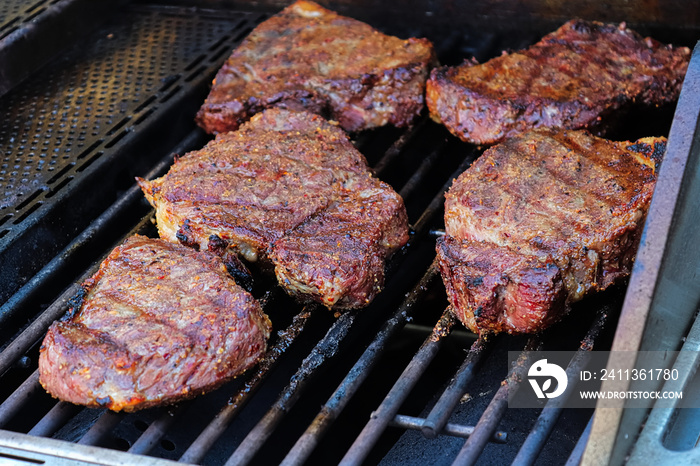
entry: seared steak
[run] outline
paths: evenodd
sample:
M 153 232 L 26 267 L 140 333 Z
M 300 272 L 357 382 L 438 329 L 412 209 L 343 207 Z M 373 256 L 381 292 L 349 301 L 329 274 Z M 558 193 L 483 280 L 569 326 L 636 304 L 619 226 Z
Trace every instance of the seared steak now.
M 240 44 L 217 74 L 210 93 L 197 116 L 197 123 L 209 133 L 220 133 L 235 130 L 255 113 L 274 106 L 315 112 L 338 121 L 345 130 L 354 131 L 390 124 L 401 126 L 407 125 L 423 109 L 425 84 L 430 66 L 435 60 L 432 45 L 425 39 L 400 39 L 382 34 L 365 23 L 339 15 L 309 1 L 298 1 L 261 24 Z
M 583 298 L 587 293 L 603 289 L 627 275 L 631 268 L 656 179 L 655 168 L 665 149 L 665 138 L 646 138 L 633 142 L 614 142 L 595 137 L 584 131 L 559 131 L 542 129 L 529 132 L 490 148 L 456 180 L 446 195 L 445 210 L 446 236 L 439 239 L 437 247 L 441 270 L 452 308 L 461 321 L 474 332 L 526 333 L 538 331 L 561 318 L 568 310 L 569 304 Z
M 221 244 L 250 262 L 273 263 L 279 282 L 289 293 L 339 309 L 364 307 L 383 286 L 385 258 L 408 241 L 407 217 L 402 199 L 392 188 L 372 176 L 362 155 L 352 145 L 343 131 L 317 115 L 274 108 L 256 115 L 236 132 L 221 134 L 201 150 L 189 153 L 178 159 L 166 175 L 150 182 L 138 180 L 146 196 L 157 211 L 156 216 L 161 237 L 206 250 L 220 249 Z
M 677 100 L 690 56 L 690 49 L 683 47 L 675 48 L 641 36 L 625 26 L 575 20 L 567 23 L 528 49 L 500 56 L 480 65 L 468 61 L 457 67 L 444 67 L 433 70 L 427 85 L 426 98 L 432 119 L 442 123 L 455 135 L 465 141 L 477 144 L 491 144 L 537 127 L 602 129 L 607 115 L 629 104 L 659 105 Z
M 214 389 L 252 366 L 265 350 L 271 324 L 254 298 L 231 279 L 219 257 L 159 239 L 134 236 L 113 251 L 101 265 L 97 273 L 83 284 L 81 294 L 75 299 L 67 316 L 51 325 L 41 347 L 39 363 L 40 382 L 50 394 L 62 400 L 87 406 L 129 411 L 175 402 Z

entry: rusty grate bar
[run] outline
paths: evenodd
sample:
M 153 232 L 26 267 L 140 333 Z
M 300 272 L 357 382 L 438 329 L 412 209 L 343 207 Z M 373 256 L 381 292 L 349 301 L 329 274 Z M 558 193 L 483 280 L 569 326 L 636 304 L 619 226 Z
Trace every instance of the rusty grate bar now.
M 414 306 L 426 292 L 430 283 L 437 275 L 437 267 L 434 262 L 428 269 L 419 282 L 411 291 L 393 316 L 385 323 L 372 342 L 348 373 L 339 386 L 334 392 L 311 424 L 289 452 L 282 464 L 287 465 L 303 463 L 318 444 L 326 430 L 334 422 L 365 380 L 378 357 L 383 351 L 391 337 L 404 326 Z
M 473 343 L 465 359 L 448 386 L 439 399 L 421 426 L 421 431 L 426 438 L 435 438 L 439 434 L 447 431 L 445 430 L 448 423 L 449 418 L 465 392 L 467 386 L 473 378 L 475 374 L 476 368 L 487 349 L 487 344 L 484 339 L 480 338 Z
M 179 462 L 195 463 L 199 462 L 232 421 L 235 416 L 255 392 L 267 375 L 277 362 L 280 357 L 303 330 L 311 315 L 310 309 L 305 309 L 295 316 L 291 325 L 285 330 L 278 332 L 278 340 L 274 346 L 270 348 L 264 358 L 258 365 L 257 371 L 231 399 L 227 406 L 222 409 L 195 440 L 180 458 Z
M 247 464 L 261 447 L 288 411 L 292 408 L 303 392 L 318 368 L 327 360 L 333 357 L 337 353 L 339 344 L 347 334 L 355 320 L 356 313 L 351 311 L 343 314 L 336 320 L 326 334 L 313 349 L 309 355 L 302 363 L 300 368 L 292 378 L 290 383 L 282 392 L 276 402 L 263 418 L 244 439 L 229 459 L 226 464 L 231 465 Z
M 345 466 L 361 464 L 378 440 L 381 434 L 393 419 L 409 394 L 439 350 L 445 336 L 449 334 L 455 322 L 452 312 L 447 308 L 431 333 L 408 365 L 376 411 L 371 415 L 370 419 L 344 456 L 340 463 Z
M 525 374 L 526 363 L 530 352 L 539 349 L 541 345 L 540 336 L 533 336 L 528 341 L 523 351 L 497 392 L 480 418 L 473 433 L 466 441 L 453 463 L 457 465 L 471 465 L 475 464 L 489 440 L 493 435 L 506 411 L 509 396 L 517 390 Z
M 415 430 L 422 430 L 425 420 L 422 418 L 398 414 L 397 414 L 389 424 L 390 426 Z M 441 433 L 457 437 L 467 438 L 474 433 L 475 426 L 466 426 L 458 424 L 447 423 L 444 427 Z M 496 431 L 491 439 L 492 442 L 501 443 L 505 443 L 507 439 L 507 432 Z
M 582 341 L 578 351 L 569 364 L 566 370 L 568 381 L 567 390 L 560 396 L 547 402 L 513 462 L 513 465 L 529 465 L 534 463 L 551 433 L 562 411 L 562 407 L 575 388 L 578 375 L 588 362 L 595 341 L 605 325 L 607 317 L 611 310 L 608 306 L 602 306 L 598 311 L 594 322 Z

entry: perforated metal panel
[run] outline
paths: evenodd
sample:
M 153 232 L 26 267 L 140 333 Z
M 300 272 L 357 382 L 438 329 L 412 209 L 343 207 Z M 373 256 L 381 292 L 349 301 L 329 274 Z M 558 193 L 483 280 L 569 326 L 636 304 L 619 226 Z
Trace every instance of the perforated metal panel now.
M 66 172 L 74 166 L 79 173 L 84 165 L 93 161 L 92 146 L 108 140 L 127 124 L 133 125 L 133 116 L 154 101 L 154 96 L 169 89 L 182 72 L 192 68 L 196 58 L 199 62 L 208 44 L 216 42 L 230 30 L 229 22 L 170 16 L 148 11 L 111 28 L 85 50 L 77 50 L 58 65 L 46 70 L 0 101 L 0 113 L 7 116 L 0 123 L 0 145 L 3 155 L 0 171 L 0 184 L 3 194 L 1 209 L 6 216 L 15 218 L 24 205 L 36 198 L 44 191 L 66 180 Z M 172 55 L 171 49 L 180 52 Z
M 180 8 L 134 6 L 119 14 L 112 23 L 41 70 L 0 99 L 0 229 L 0 253 L 28 229 L 38 228 L 59 199 L 84 210 L 85 204 L 100 199 L 100 192 L 91 191 L 89 198 L 72 199 L 74 188 L 90 176 L 87 169 L 101 165 L 115 169 L 102 173 L 106 193 L 117 181 L 111 177 L 123 176 L 121 182 L 130 182 L 135 174 L 130 165 L 148 167 L 147 154 L 120 154 L 120 149 L 127 140 L 138 145 L 141 131 L 162 118 L 183 121 L 193 129 L 194 108 L 179 108 L 177 102 L 196 92 L 200 102 L 215 72 L 235 45 L 261 20 L 262 16 L 243 13 L 216 14 Z M 53 250 L 62 239 L 46 238 Z M 47 222 L 55 225 L 60 216 Z M 182 132 L 181 125 L 173 130 Z
M 43 12 L 48 5 L 60 2 L 62 0 L 41 0 L 37 2 L 18 0 L 3 0 L 0 4 L 0 39 L 5 37 L 18 28 L 21 24 L 29 21 Z

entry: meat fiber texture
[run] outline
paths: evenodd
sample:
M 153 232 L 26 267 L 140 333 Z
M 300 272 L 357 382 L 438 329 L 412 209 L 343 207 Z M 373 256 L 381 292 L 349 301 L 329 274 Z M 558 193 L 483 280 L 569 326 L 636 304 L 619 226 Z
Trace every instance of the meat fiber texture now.
M 82 284 L 82 292 L 73 301 L 69 314 L 51 325 L 41 347 L 39 362 L 40 382 L 51 395 L 62 400 L 91 407 L 105 407 L 115 411 L 132 411 L 187 399 L 214 389 L 252 366 L 265 351 L 271 328 L 270 322 L 255 299 L 232 280 L 218 256 L 161 240 L 136 235 L 129 238 L 106 258 L 95 275 Z
M 391 124 L 401 127 L 408 124 L 423 110 L 425 86 L 430 66 L 436 62 L 432 45 L 428 40 L 412 38 L 405 40 L 383 34 L 362 22 L 336 14 L 312 2 L 298 1 L 256 27 L 232 54 L 216 76 L 210 93 L 197 116 L 197 123 L 209 133 L 220 133 L 235 130 L 254 114 L 271 107 L 308 110 L 338 121 L 346 131 L 355 131 Z
M 315 114 L 273 108 L 256 115 L 237 131 L 219 135 L 201 150 L 191 152 L 178 159 L 166 175 L 150 182 L 138 180 L 146 196 L 155 209 L 159 232 L 162 238 L 202 249 L 237 254 L 247 261 L 273 265 L 278 281 L 288 292 L 304 301 L 317 301 L 330 308 L 343 309 L 362 307 L 368 304 L 383 287 L 385 259 L 408 241 L 408 222 L 403 200 L 390 186 L 373 177 L 362 154 L 357 151 L 342 130 Z
M 612 113 L 635 104 L 646 106 L 658 106 L 677 100 L 690 57 L 689 48 L 664 45 L 650 38 L 644 38 L 626 26 L 574 20 L 567 23 L 528 49 L 503 55 L 482 64 L 467 62 L 460 66 L 434 69 L 427 84 L 426 97 L 431 117 L 446 126 L 452 134 L 467 142 L 481 145 L 492 144 L 538 127 L 569 129 L 585 128 L 602 134 Z
M 586 131 L 539 129 L 510 139 L 489 149 L 467 170 L 457 178 L 446 195 L 445 208 L 446 235 L 438 240 L 437 249 L 440 268 L 453 311 L 466 327 L 477 333 L 531 333 L 544 329 L 567 313 L 570 304 L 583 298 L 586 294 L 603 289 L 629 275 L 656 180 L 656 166 L 665 150 L 666 138 L 646 138 L 633 142 L 613 142 L 593 136 Z

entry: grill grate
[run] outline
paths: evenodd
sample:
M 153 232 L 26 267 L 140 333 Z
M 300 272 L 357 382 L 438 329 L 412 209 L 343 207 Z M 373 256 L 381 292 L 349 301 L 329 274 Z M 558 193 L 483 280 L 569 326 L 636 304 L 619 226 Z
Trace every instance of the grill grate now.
M 305 331 L 307 324 L 326 311 L 303 308 L 285 330 L 281 332 L 260 369 L 227 395 L 231 398 L 184 448 L 172 440 L 174 432 L 190 422 L 193 401 L 170 409 L 153 410 L 148 421 L 142 421 L 139 414 L 127 414 L 78 408 L 64 402 L 40 401 L 47 406 L 28 431 L 29 435 L 50 436 L 74 441 L 82 445 L 99 445 L 190 462 L 241 464 L 258 461 L 263 447 L 271 442 L 297 401 L 315 387 L 314 383 L 328 361 L 334 358 L 342 344 L 359 325 L 356 320 L 370 312 L 378 314 L 372 325 L 381 325 L 381 310 L 372 309 L 359 313 L 347 313 L 330 322 L 325 334 L 317 332 L 319 338 L 287 385 L 280 390 L 277 399 L 231 453 L 223 440 L 231 425 L 238 420 L 245 406 L 268 381 L 277 362 L 285 352 Z M 367 390 L 366 379 L 387 348 L 438 283 L 435 264 L 428 267 L 422 277 L 384 323 L 318 415 L 284 457 L 285 464 L 299 464 L 309 459 L 329 429 L 334 427 L 342 412 L 358 393 Z M 443 194 L 455 176 L 466 168 L 479 153 L 474 149 L 455 159 L 449 147 L 464 149 L 462 143 L 452 144 L 443 136 L 429 157 L 414 160 L 416 168 L 400 185 L 409 206 L 417 191 L 442 162 L 451 167 L 450 174 L 423 210 L 409 209 L 409 216 L 413 221 L 413 235 L 408 249 L 393 260 L 388 268 L 396 270 L 399 264 L 411 256 L 408 252 L 430 244 L 430 228 L 440 221 Z M 399 379 L 401 396 L 388 395 L 393 402 L 388 415 L 381 415 L 382 405 L 373 417 L 380 420 L 377 428 L 366 436 L 369 440 L 362 455 L 350 453 L 355 460 L 363 458 L 389 424 L 412 428 L 422 427 L 421 420 L 396 414 L 403 401 L 437 352 L 453 323 L 446 312 L 412 364 L 417 370 L 412 377 Z M 65 302 L 75 290 L 75 284 L 0 355 L 0 372 L 18 370 L 10 366 L 21 356 L 32 353 L 48 325 L 65 310 Z M 377 140 L 378 134 L 365 135 L 358 145 L 389 146 L 375 164 L 387 171 L 398 161 L 397 152 L 410 158 L 411 143 L 444 130 L 423 120 L 394 140 L 394 130 L 388 130 L 389 142 Z M 48 398 L 39 385 L 35 370 L 0 406 L 0 424 L 11 423 L 16 414 L 38 399 Z M 264 297 L 266 310 L 276 323 L 275 308 L 284 293 L 273 287 Z M 473 375 L 479 356 L 484 353 L 483 342 L 477 340 L 467 358 L 465 373 Z M 464 386 L 448 389 L 453 398 L 435 408 L 446 421 L 451 409 L 443 406 L 456 404 L 454 397 L 460 397 Z M 484 440 L 504 441 L 506 433 L 494 431 L 499 418 L 495 418 Z M 133 434 L 118 434 L 125 424 L 138 425 L 139 420 L 143 428 L 134 439 Z M 152 212 L 148 212 L 133 231 L 149 230 Z M 450 431 L 471 433 L 474 429 L 460 424 L 450 424 Z M 391 290 L 390 284 L 381 297 L 391 293 L 400 296 L 402 288 Z M 86 423 L 90 428 L 76 431 L 76 425 Z M 433 432 L 441 431 L 438 422 Z M 435 256 L 432 249 L 427 257 Z M 212 460 L 212 451 L 218 459 Z
M 557 441 L 553 452 L 542 451 L 547 459 L 567 457 L 587 425 L 590 411 L 573 417 L 553 404 L 541 411 L 520 409 L 518 415 L 505 410 L 508 391 L 516 387 L 517 367 L 509 376 L 503 352 L 533 347 L 540 342 L 559 348 L 589 347 L 609 310 L 616 310 L 620 289 L 581 304 L 589 308 L 571 316 L 567 326 L 528 342 L 518 337 L 477 340 L 443 312 L 447 301 L 434 262 L 434 236 L 440 232 L 443 194 L 453 180 L 481 153 L 479 149 L 462 143 L 425 117 L 406 130 L 386 128 L 358 135 L 354 141 L 381 178 L 396 188 L 405 199 L 413 231 L 410 244 L 389 261 L 387 287 L 367 309 L 334 317 L 325 310 L 298 306 L 277 287 L 263 281 L 254 290 L 278 330 L 261 365 L 219 390 L 179 405 L 126 414 L 79 407 L 51 399 L 38 384 L 36 365 L 39 344 L 50 323 L 66 311 L 66 302 L 114 245 L 133 232 L 154 236 L 153 215 L 133 181 L 134 173 L 150 179 L 163 173 L 172 160 L 171 152 L 182 153 L 201 146 L 207 138 L 193 127 L 192 116 L 204 97 L 209 80 L 229 52 L 265 15 L 138 5 L 121 13 L 90 42 L 89 51 L 72 50 L 0 100 L 0 113 L 13 116 L 0 122 L 0 144 L 4 158 L 0 181 L 6 199 L 0 209 L 0 254 L 31 245 L 26 232 L 45 235 L 44 228 L 72 206 L 86 202 L 85 193 L 100 198 L 81 222 L 70 218 L 70 232 L 42 242 L 47 258 L 22 269 L 27 278 L 9 280 L 0 317 L 0 455 L 16 455 L 39 461 L 64 459 L 129 464 L 137 453 L 139 462 L 157 464 L 164 460 L 210 464 L 262 463 L 267 464 L 336 464 L 347 454 L 347 463 L 405 464 L 408 457 L 419 463 L 450 463 L 456 458 L 488 456 L 493 462 L 535 460 L 550 433 Z M 489 58 L 504 48 L 517 48 L 533 38 L 486 35 L 456 38 L 454 33 L 437 49 Z M 566 418 L 567 428 L 551 431 L 559 416 Z M 465 391 L 480 395 L 464 401 Z

